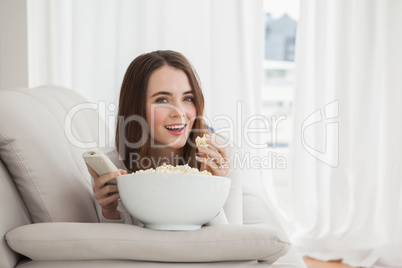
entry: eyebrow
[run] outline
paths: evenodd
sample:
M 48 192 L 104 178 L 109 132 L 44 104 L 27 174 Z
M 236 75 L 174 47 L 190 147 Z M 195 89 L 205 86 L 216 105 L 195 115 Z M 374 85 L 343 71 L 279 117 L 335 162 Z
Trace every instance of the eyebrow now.
M 151 98 L 156 96 L 159 95 L 167 95 L 171 96 L 173 94 L 170 92 L 164 91 L 160 91 L 155 93 L 151 96 Z M 187 91 L 182 94 L 184 95 L 189 94 L 193 94 L 193 91 L 191 90 L 189 91 Z

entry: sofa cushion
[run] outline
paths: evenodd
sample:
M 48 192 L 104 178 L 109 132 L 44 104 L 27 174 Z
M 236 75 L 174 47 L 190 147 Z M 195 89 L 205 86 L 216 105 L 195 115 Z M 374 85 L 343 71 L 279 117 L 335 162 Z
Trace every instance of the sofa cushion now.
M 131 225 L 103 223 L 43 223 L 19 227 L 7 233 L 6 238 L 8 245 L 14 250 L 36 261 L 71 260 L 88 260 L 111 259 L 168 262 L 205 262 L 251 260 L 260 260 L 270 264 L 274 262 L 280 257 L 286 254 L 289 249 L 290 244 L 285 234 L 275 226 L 266 224 L 258 225 L 229 225 L 204 227 L 195 231 L 155 231 Z
M 43 88 L 8 90 L 4 89 L 0 91 L 0 157 L 6 165 L 19 191 L 33 222 L 77 221 L 82 222 L 96 222 L 97 218 L 92 195 L 90 178 L 81 155 L 85 149 L 74 144 L 74 140 L 86 142 L 97 140 L 98 114 L 96 110 L 86 109 L 79 110 L 74 116 L 66 117 L 67 112 L 78 104 L 86 103 L 84 99 L 72 90 L 56 87 L 41 87 Z
M 3 237 L 9 231 L 19 226 L 29 224 L 30 222 L 29 215 L 12 179 L 2 160 L 0 158 L 0 196 L 2 200 L 0 204 L 0 237 L 2 238 L 0 241 L 0 267 L 15 267 L 21 258 L 20 255 L 10 249 Z

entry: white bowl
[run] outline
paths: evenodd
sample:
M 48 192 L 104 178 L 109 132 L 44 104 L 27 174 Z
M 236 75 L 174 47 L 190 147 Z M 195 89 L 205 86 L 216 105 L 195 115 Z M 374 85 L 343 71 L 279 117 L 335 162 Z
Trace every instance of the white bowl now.
M 200 229 L 202 225 L 208 222 L 212 219 L 219 213 L 226 201 L 230 190 L 231 180 L 224 177 L 201 175 L 166 173 L 155 173 L 153 174 L 128 174 L 117 177 L 118 188 L 122 202 L 130 214 L 144 224 L 146 228 L 158 230 L 193 230 Z

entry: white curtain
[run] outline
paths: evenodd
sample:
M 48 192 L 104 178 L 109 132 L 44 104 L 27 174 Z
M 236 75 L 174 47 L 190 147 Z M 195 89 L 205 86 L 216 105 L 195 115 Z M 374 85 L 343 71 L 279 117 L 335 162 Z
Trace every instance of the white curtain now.
M 297 36 L 296 60 L 297 80 L 295 93 L 294 158 L 294 174 L 292 182 L 293 210 L 292 216 L 295 223 L 295 230 L 292 239 L 301 252 L 315 258 L 325 260 L 341 260 L 349 265 L 363 267 L 402 267 L 402 104 L 402 0 L 301 0 L 301 10 Z
M 129 64 L 134 58 L 142 53 L 160 49 L 171 49 L 181 52 L 192 62 L 201 78 L 206 99 L 206 107 L 209 115 L 224 114 L 236 114 L 236 100 L 243 100 L 243 107 L 247 114 L 255 114 L 258 110 L 257 102 L 262 81 L 263 35 L 263 16 L 262 1 L 230 0 L 213 1 L 193 0 L 121 0 L 117 1 L 99 0 L 39 0 L 28 2 L 30 62 L 30 85 L 56 84 L 68 87 L 78 91 L 93 101 L 104 100 L 112 103 L 116 102 L 124 73 Z

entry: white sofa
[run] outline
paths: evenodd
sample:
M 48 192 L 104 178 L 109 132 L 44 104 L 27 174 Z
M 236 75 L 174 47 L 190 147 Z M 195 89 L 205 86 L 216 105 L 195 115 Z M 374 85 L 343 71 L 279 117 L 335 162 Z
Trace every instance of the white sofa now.
M 90 176 L 80 155 L 85 149 L 72 143 L 72 139 L 86 143 L 98 141 L 101 122 L 99 123 L 97 111 L 86 106 L 86 100 L 72 90 L 52 86 L 29 89 L 0 90 L 0 232 L 2 239 L 0 243 L 0 268 L 22 267 L 26 268 L 39 267 L 219 267 L 304 267 L 301 258 L 295 254 L 285 233 L 276 222 L 272 214 L 261 199 L 250 191 L 244 188 L 244 225 L 234 226 L 209 226 L 197 231 L 183 232 L 154 231 L 130 225 L 118 224 L 98 223 L 91 187 Z

